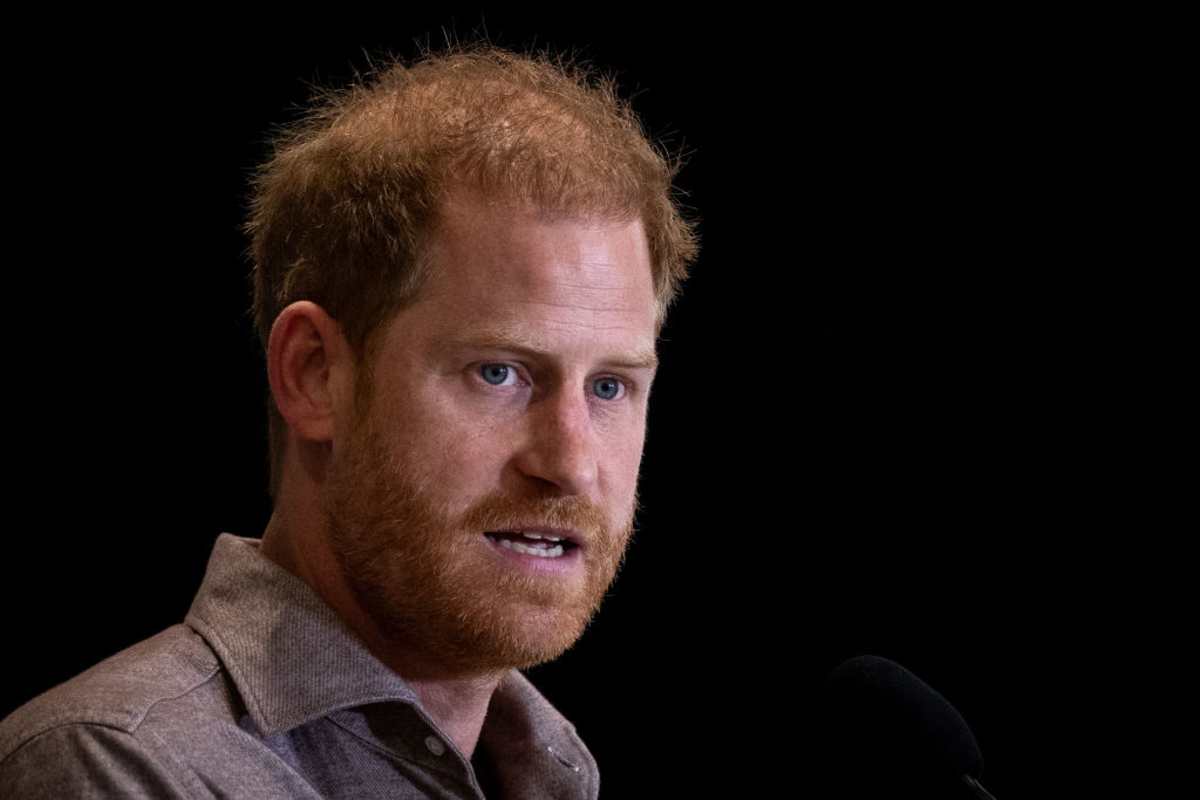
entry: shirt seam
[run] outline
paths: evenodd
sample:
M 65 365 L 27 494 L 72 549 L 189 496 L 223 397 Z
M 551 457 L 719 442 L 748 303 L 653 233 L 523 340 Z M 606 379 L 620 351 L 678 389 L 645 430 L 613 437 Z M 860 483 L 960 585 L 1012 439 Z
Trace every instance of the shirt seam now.
M 173 788 L 179 795 L 190 798 L 198 797 L 186 784 L 181 782 L 177 761 L 172 756 L 169 763 L 177 769 L 169 769 L 156 748 L 151 748 L 134 733 L 119 726 L 101 722 L 69 720 L 51 726 L 29 737 L 0 761 L 1 766 L 22 750 L 37 740 L 61 728 L 76 726 L 106 729 L 127 737 L 138 744 L 139 754 L 156 765 L 163 776 L 169 780 Z M 161 744 L 161 740 L 155 737 L 157 743 Z
M 118 731 L 132 736 L 141 728 L 150 712 L 159 704 L 184 697 L 203 686 L 221 671 L 219 663 L 194 683 L 176 694 L 154 700 L 143 711 L 131 713 L 120 709 L 97 707 L 84 707 L 71 709 L 56 719 L 44 720 L 42 725 L 33 725 L 19 737 L 20 742 L 0 758 L 1 765 L 30 742 L 46 733 L 61 727 L 75 724 L 82 725 L 92 725 Z M 116 721 L 118 716 L 124 717 L 124 721 Z
M 211 667 L 211 671 L 201 679 L 185 690 L 173 696 L 159 698 L 149 705 L 142 713 L 134 725 L 130 733 L 138 731 L 146 721 L 146 719 L 157 706 L 163 703 L 179 699 L 199 689 L 209 682 L 220 673 L 221 668 L 219 664 Z

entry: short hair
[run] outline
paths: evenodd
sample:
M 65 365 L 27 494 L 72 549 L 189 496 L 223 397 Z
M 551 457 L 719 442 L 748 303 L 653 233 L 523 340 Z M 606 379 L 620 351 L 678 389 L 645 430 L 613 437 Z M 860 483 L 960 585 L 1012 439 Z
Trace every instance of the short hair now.
M 252 182 L 246 231 L 251 240 L 253 304 L 250 310 L 265 354 L 274 320 L 289 303 L 310 299 L 337 320 L 369 384 L 379 333 L 395 314 L 415 301 L 429 273 L 422 242 L 432 232 L 448 190 L 458 187 L 529 205 L 540 213 L 621 221 L 640 217 L 647 234 L 656 300 L 656 327 L 660 329 L 699 248 L 695 225 L 682 216 L 673 183 L 682 161 L 650 143 L 630 105 L 618 97 L 613 79 L 595 75 L 587 67 L 542 55 L 518 55 L 483 43 L 425 56 L 408 66 L 396 59 L 342 90 L 321 90 L 305 115 L 276 133 L 271 156 L 258 170 Z M 276 500 L 281 478 L 286 426 L 268 389 L 270 497 Z

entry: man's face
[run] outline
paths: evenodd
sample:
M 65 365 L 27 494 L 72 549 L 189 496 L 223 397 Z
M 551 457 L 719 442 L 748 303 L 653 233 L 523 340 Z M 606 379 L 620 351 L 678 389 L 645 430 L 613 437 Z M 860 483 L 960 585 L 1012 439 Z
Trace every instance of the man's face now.
M 555 658 L 579 638 L 618 570 L 632 532 L 655 341 L 655 305 L 647 243 L 640 223 L 546 219 L 460 194 L 448 203 L 429 249 L 434 271 L 416 303 L 398 314 L 382 334 L 368 411 L 336 433 L 323 499 L 331 540 L 349 585 L 372 621 L 390 642 L 420 655 L 432 670 L 525 667 Z M 532 531 L 568 541 L 523 540 L 514 531 Z

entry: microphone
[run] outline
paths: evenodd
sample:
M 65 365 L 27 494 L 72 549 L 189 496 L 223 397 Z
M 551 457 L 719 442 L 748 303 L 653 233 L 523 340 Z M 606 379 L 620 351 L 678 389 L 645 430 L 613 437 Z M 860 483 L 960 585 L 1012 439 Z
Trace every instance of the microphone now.
M 996 800 L 979 782 L 984 764 L 975 737 L 959 712 L 941 695 L 908 670 L 889 659 L 866 655 L 847 660 L 829 674 L 823 699 L 827 754 L 826 766 L 835 786 L 860 792 L 855 797 L 879 792 L 886 796 L 971 797 L 980 800 Z

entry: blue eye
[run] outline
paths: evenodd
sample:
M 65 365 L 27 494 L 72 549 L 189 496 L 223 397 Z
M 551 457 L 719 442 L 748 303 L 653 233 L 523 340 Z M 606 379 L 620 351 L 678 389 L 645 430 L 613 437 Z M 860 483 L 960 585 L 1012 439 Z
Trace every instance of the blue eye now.
M 596 393 L 601 399 L 609 400 L 616 399 L 620 394 L 623 387 L 620 381 L 614 378 L 608 377 L 596 379 L 593 385 Z
M 520 376 L 515 368 L 510 365 L 502 363 L 489 363 L 479 366 L 479 374 L 486 383 L 493 386 L 517 386 Z M 596 396 L 603 400 L 617 400 L 624 396 L 627 390 L 625 384 L 620 379 L 612 377 L 603 377 L 593 380 L 592 389 Z
M 481 366 L 480 373 L 484 380 L 490 384 L 499 386 L 504 385 L 506 381 L 511 375 L 515 375 L 514 370 L 506 364 L 486 364 Z

